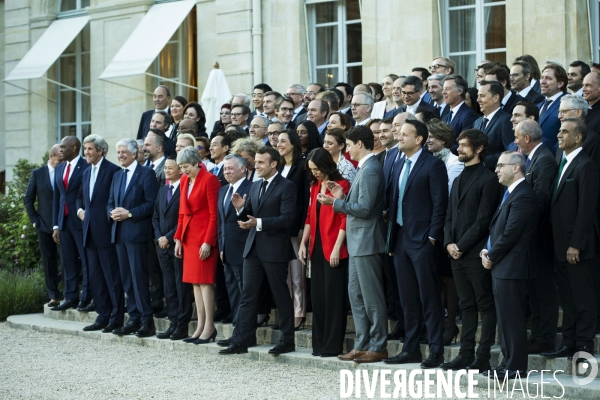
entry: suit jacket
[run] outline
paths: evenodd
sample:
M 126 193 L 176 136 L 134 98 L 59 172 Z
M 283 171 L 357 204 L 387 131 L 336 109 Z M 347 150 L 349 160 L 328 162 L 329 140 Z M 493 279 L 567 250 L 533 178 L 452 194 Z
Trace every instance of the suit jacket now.
M 169 242 L 172 248 L 174 248 L 174 236 L 178 225 L 180 198 L 180 184 L 172 193 L 172 197 L 167 205 L 167 194 L 169 189 L 169 185 L 159 188 L 152 219 L 152 224 L 154 231 L 154 239 L 155 241 L 164 236 Z
M 260 200 L 259 194 L 263 179 L 253 183 L 244 208 L 237 219 L 246 220 L 248 215 L 262 219 L 262 231 L 257 231 L 256 227 L 251 228 L 244 248 L 243 257 L 247 257 L 254 245 L 259 258 L 264 261 L 278 263 L 286 263 L 295 258 L 295 254 L 291 244 L 290 235 L 290 230 L 296 214 L 296 188 L 294 184 L 278 173 L 271 182 Z
M 308 176 L 309 171 L 304 169 L 306 163 L 306 159 L 300 158 L 294 163 L 293 163 L 288 173 L 286 178 L 294 184 L 296 188 L 296 214 L 292 225 L 290 228 L 290 234 L 292 237 L 296 237 L 300 229 L 303 229 L 306 218 L 309 201 L 310 188 Z
M 553 154 L 556 152 L 557 144 L 557 135 L 561 124 L 558 118 L 558 111 L 561 99 L 566 94 L 564 93 L 549 105 L 546 112 L 539 119 L 539 124 L 542 130 L 543 142 Z M 540 110 L 543 108 L 544 100 L 537 105 Z
M 585 119 L 586 124 L 588 131 L 592 131 L 600 135 L 600 101 L 598 101 L 589 109 Z
M 385 252 L 384 227 L 382 214 L 383 210 L 385 190 L 385 182 L 382 170 L 376 158 L 372 155 L 360 168 L 344 200 L 336 199 L 333 205 L 334 211 L 346 214 L 346 227 L 347 235 L 346 240 L 349 256 L 363 256 L 379 254 Z
M 489 142 L 488 155 L 486 156 L 485 163 L 488 168 L 493 171 L 495 168 L 499 157 L 502 152 L 506 150 L 509 145 L 514 142 L 514 132 L 512 128 L 512 123 L 510 122 L 511 116 L 499 109 L 489 121 L 484 129 L 482 129 L 484 116 L 477 119 L 474 124 L 474 128 L 482 130 L 488 136 Z
M 102 248 L 111 247 L 111 219 L 106 216 L 106 209 L 110 194 L 110 187 L 115 173 L 122 169 L 104 158 L 101 163 L 98 171 L 91 198 L 90 197 L 90 179 L 92 167 L 90 166 L 84 170 L 83 175 L 81 188 L 77 200 L 77 209 L 82 208 L 85 212 L 83 223 L 83 247 L 87 245 L 90 236 L 97 247 Z
M 599 135 L 592 131 L 588 130 L 586 138 L 582 146 L 585 153 L 592 159 L 600 172 L 600 135 Z M 558 148 L 557 147 L 555 159 L 557 164 L 560 165 L 564 153 L 562 149 Z
M 501 186 L 496 175 L 487 169 L 483 163 L 479 163 L 468 181 L 464 185 L 463 193 L 460 193 L 459 188 L 461 176 L 455 179 L 450 193 L 446 215 L 444 234 L 444 250 L 450 243 L 455 243 L 463 254 L 462 258 L 479 258 L 480 251 L 484 248 L 489 235 L 489 226 L 500 201 Z
M 296 126 L 301 122 L 305 120 L 306 118 L 307 110 L 306 108 L 302 108 L 300 112 L 297 114 L 293 116 L 292 120 Z
M 511 90 L 511 95 L 508 100 L 507 103 L 502 106 L 502 110 L 512 116 L 512 112 L 514 108 L 519 101 L 522 101 L 526 99 L 515 92 L 517 91 Z
M 217 177 L 219 180 L 221 187 L 223 187 L 229 184 L 225 178 L 224 175 L 224 164 L 222 164 L 219 168 L 217 175 Z
M 153 113 L 154 114 L 155 110 L 154 109 L 143 112 L 141 117 L 137 135 L 136 139 L 144 139 L 149 131 L 152 118 Z
M 424 111 L 429 111 L 435 114 L 437 114 L 438 113 L 437 108 L 433 106 L 421 99 L 421 100 L 417 108 L 416 113 L 418 113 Z M 407 111 L 407 106 L 405 103 L 404 105 L 400 107 L 393 110 L 392 111 L 392 118 L 399 114 L 400 114 Z
M 536 80 L 536 81 L 533 87 L 532 86 L 532 90 L 536 92 L 541 94 L 541 85 L 539 80 Z
M 112 220 L 111 233 L 111 243 L 116 243 L 117 224 L 121 224 L 121 242 L 134 243 L 146 242 L 152 240 L 153 235 L 152 222 L 152 217 L 157 196 L 158 190 L 158 186 L 155 173 L 151 168 L 142 166 L 138 164 L 133 172 L 132 176 L 124 194 L 123 199 L 120 199 L 120 194 L 121 180 L 125 178 L 125 174 L 121 170 L 115 173 L 111 184 L 109 200 L 106 208 L 108 219 L 112 210 L 118 207 L 122 207 L 127 210 L 132 214 L 132 218 L 128 218 L 120 222 Z
M 539 91 L 534 91 L 536 90 L 531 89 L 524 98 L 526 100 L 535 104 L 537 104 L 544 101 L 545 99 L 543 95 L 541 95 Z
M 244 264 L 241 250 L 246 242 L 250 230 L 240 228 L 238 224 L 238 220 L 235 209 L 231 201 L 227 209 L 224 208 L 224 200 L 230 186 L 228 185 L 223 187 L 219 190 L 218 203 L 218 243 L 219 251 L 223 253 L 224 262 L 230 265 L 240 266 Z M 249 195 L 253 183 L 245 178 L 236 191 L 240 196 Z M 230 193 L 230 196 L 234 193 Z
M 453 127 L 455 134 L 456 139 L 460 134 L 464 130 L 473 128 L 474 124 L 478 117 L 478 115 L 464 102 L 457 111 L 455 116 L 450 121 L 450 111 L 443 119 L 443 121 L 449 124 Z
M 58 230 L 63 230 L 64 214 L 64 205 L 67 204 L 69 215 L 73 218 L 69 218 L 69 229 L 82 230 L 82 223 L 76 215 L 77 209 L 76 205 L 79 192 L 81 187 L 83 171 L 89 166 L 83 157 L 80 157 L 76 165 L 72 168 L 67 190 L 65 191 L 63 180 L 63 176 L 67 163 L 64 162 L 58 165 L 55 170 L 55 182 L 53 198 L 53 215 L 52 222 L 53 226 L 58 226 Z
M 30 221 L 35 224 L 37 229 L 43 232 L 49 233 L 53 233 L 53 190 L 50 179 L 48 166 L 45 165 L 32 171 L 24 198 L 24 203 L 26 211 Z M 36 211 L 35 205 L 36 197 L 38 202 Z
M 446 115 L 448 115 L 450 111 L 450 107 L 446 104 L 442 110 L 440 114 L 440 119 L 442 119 L 443 120 Z
M 566 261 L 566 253 L 569 246 L 580 250 L 579 259 L 589 259 L 597 255 L 598 239 L 594 227 L 598 217 L 598 208 L 597 210 L 599 187 L 598 169 L 593 161 L 584 151 L 580 151 L 565 170 L 556 190 L 556 195 L 551 201 L 551 218 L 556 258 L 561 261 Z M 553 189 L 557 186 L 555 181 Z
M 530 279 L 535 277 L 535 251 L 538 216 L 538 201 L 535 193 L 526 181 L 521 181 L 498 208 L 493 217 L 490 227 L 490 233 L 491 249 L 488 249 L 488 257 L 494 264 L 491 272 L 493 279 Z
M 405 241 L 405 247 L 419 249 L 428 244 L 430 237 L 439 242 L 443 240 L 444 236 L 443 231 L 446 211 L 448 206 L 448 176 L 446 166 L 443 161 L 427 152 L 422 150 L 416 162 L 412 165 L 405 189 L 402 206 L 403 224 L 403 230 L 399 233 L 399 226 L 396 222 L 397 218 L 400 180 L 400 175 L 406 159 L 400 159 L 394 167 L 387 197 L 388 201 L 388 220 L 391 225 L 388 234 L 388 250 L 391 250 L 396 242 L 398 235 L 402 234 Z

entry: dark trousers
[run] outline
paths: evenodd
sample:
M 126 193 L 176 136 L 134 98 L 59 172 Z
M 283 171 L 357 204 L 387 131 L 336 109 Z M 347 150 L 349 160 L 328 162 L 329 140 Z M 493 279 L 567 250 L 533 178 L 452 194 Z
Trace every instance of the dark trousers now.
M 81 229 L 74 229 L 69 226 L 71 217 L 78 219 L 74 222 L 81 224 L 81 222 L 76 216 L 69 215 L 63 218 L 63 229 L 59 231 L 60 243 L 61 264 L 62 272 L 64 296 L 66 300 L 76 301 L 79 299 L 86 303 L 91 301 L 91 294 L 88 288 L 88 270 L 86 265 L 85 254 L 83 248 L 83 235 Z M 82 277 L 81 295 L 79 295 L 79 286 L 80 270 Z
M 495 343 L 496 320 L 496 312 L 490 270 L 483 268 L 480 258 L 470 258 L 466 259 L 451 260 L 452 272 L 458 295 L 460 307 L 462 311 L 462 322 L 460 355 L 466 358 L 475 358 L 475 337 L 478 326 L 478 312 L 480 312 L 482 321 L 481 336 L 477 352 L 477 358 L 490 359 L 490 348 Z
M 537 270 L 536 277 L 527 281 L 527 294 L 529 298 L 531 331 L 529 338 L 531 342 L 537 341 L 542 344 L 546 344 L 554 346 L 558 320 L 558 296 L 557 283 L 554 262 L 551 252 L 538 252 L 536 262 Z
M 145 322 L 153 319 L 153 313 L 150 299 L 148 269 L 147 262 L 148 246 L 148 242 L 134 243 L 117 242 L 116 249 L 119 262 L 121 277 L 123 288 L 127 297 L 127 311 L 132 322 Z
M 443 353 L 443 327 L 444 315 L 438 285 L 436 262 L 436 248 L 428 239 L 423 247 L 417 249 L 404 247 L 403 231 L 400 231 L 394 251 L 394 264 L 396 272 L 401 303 L 404 311 L 406 334 L 402 351 L 415 352 L 420 351 L 419 339 L 421 334 L 421 327 L 424 320 L 427 331 L 430 349 L 431 353 Z
M 382 255 L 384 269 L 384 273 L 387 281 L 388 299 L 393 305 L 396 318 L 398 319 L 398 324 L 403 327 L 405 326 L 404 317 L 404 311 L 401 304 L 397 281 L 396 270 L 394 264 L 394 257 L 387 254 Z
M 259 258 L 254 245 L 249 254 L 244 260 L 243 271 L 243 286 L 238 322 L 233 335 L 233 340 L 241 345 L 246 347 L 255 340 L 256 332 L 256 316 L 261 283 L 266 275 L 278 309 L 279 325 L 282 332 L 282 341 L 289 344 L 295 342 L 294 329 L 294 315 L 292 299 L 287 285 L 288 267 L 288 261 L 275 263 L 263 261 Z
M 154 312 L 161 312 L 164 308 L 164 302 L 163 300 L 165 296 L 163 288 L 164 288 L 163 281 L 163 275 L 156 246 L 156 241 L 151 240 L 148 245 L 148 257 L 147 255 L 149 282 L 149 289 L 152 307 Z
M 317 237 L 315 241 L 313 253 L 311 257 L 312 301 L 313 308 L 312 339 L 313 351 L 317 353 L 338 355 L 342 353 L 347 322 L 348 292 L 348 259 L 342 259 L 337 267 L 333 268 L 325 258 L 317 227 Z
M 226 280 L 224 270 L 224 266 L 222 262 L 219 257 L 217 265 L 217 269 L 215 285 L 215 302 L 216 308 L 220 313 L 224 313 L 225 317 L 231 311 L 231 307 L 227 290 Z
M 270 288 L 268 280 L 265 275 L 260 286 L 260 290 L 258 304 L 257 314 L 270 314 L 272 307 L 272 301 L 273 295 Z
M 562 345 L 572 348 L 587 346 L 593 348 L 596 325 L 596 299 L 594 289 L 593 272 L 593 259 L 581 260 L 575 265 L 555 259 L 556 274 L 561 305 L 563 310 L 562 331 L 563 340 Z
M 593 270 L 596 299 L 597 321 L 597 330 L 600 325 L 600 268 L 597 267 L 600 265 L 600 256 L 596 256 L 593 260 L 592 265 L 597 266 Z
M 117 254 L 114 246 L 103 248 L 96 247 L 91 235 L 89 235 L 87 246 L 85 247 L 88 265 L 90 281 L 90 288 L 98 316 L 95 322 L 104 323 L 109 323 L 122 326 L 124 318 L 124 296 Z
M 232 313 L 233 313 L 233 318 L 232 322 L 233 326 L 237 325 L 242 288 L 243 288 L 243 265 L 231 265 L 225 261 L 224 266 L 224 277 Z
M 39 244 L 45 279 L 46 290 L 49 298 L 52 299 L 58 299 L 62 298 L 62 294 L 59 290 L 58 265 L 58 248 L 52 237 L 52 233 L 44 232 L 38 229 L 37 234 Z
M 182 281 L 183 268 L 182 264 L 182 260 L 174 256 L 174 243 L 167 249 L 161 249 L 156 244 L 156 250 L 158 253 L 163 277 L 162 280 L 164 284 L 164 291 L 166 302 L 167 313 L 170 323 L 177 327 L 183 327 L 189 324 L 193 312 L 192 303 L 192 297 L 193 285 Z
M 526 309 L 526 280 L 496 279 L 492 279 L 496 311 L 498 323 L 498 329 L 501 348 L 504 358 L 502 362 L 506 370 L 527 370 L 528 361 L 527 344 Z

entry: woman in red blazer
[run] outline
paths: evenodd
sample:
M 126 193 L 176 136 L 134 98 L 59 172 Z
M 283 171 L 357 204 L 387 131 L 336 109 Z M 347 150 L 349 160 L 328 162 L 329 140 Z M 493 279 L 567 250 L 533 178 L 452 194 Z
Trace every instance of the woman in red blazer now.
M 178 226 L 174 236 L 175 244 L 175 256 L 183 259 L 183 282 L 193 284 L 198 320 L 197 328 L 192 337 L 184 340 L 196 344 L 208 343 L 216 338 L 217 332 L 215 328 L 213 319 L 215 306 L 213 284 L 215 283 L 217 262 L 219 255 L 217 244 L 217 215 L 218 193 L 221 186 L 218 178 L 202 167 L 202 161 L 195 147 L 186 147 L 177 154 L 177 163 L 180 167 L 183 174 L 180 180 L 180 202 Z
M 346 328 L 348 297 L 348 254 L 345 241 L 346 237 L 346 215 L 342 213 L 335 213 L 332 207 L 322 207 L 316 198 L 320 194 L 332 195 L 326 187 L 326 181 L 334 181 L 343 187 L 344 193 L 348 193 L 350 186 L 349 182 L 342 178 L 330 153 L 322 148 L 316 148 L 309 154 L 307 164 L 311 172 L 310 202 L 298 256 L 304 264 L 309 257 L 311 264 L 311 295 L 313 310 L 312 341 L 313 345 L 313 356 L 332 357 L 342 353 Z

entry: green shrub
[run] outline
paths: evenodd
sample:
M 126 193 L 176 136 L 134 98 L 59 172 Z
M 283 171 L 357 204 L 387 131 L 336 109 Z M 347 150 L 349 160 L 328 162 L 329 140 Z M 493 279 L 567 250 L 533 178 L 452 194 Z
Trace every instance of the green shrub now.
M 4 321 L 8 316 L 18 314 L 24 314 L 42 311 L 47 295 L 45 289 L 44 277 L 41 269 L 27 271 L 17 270 L 12 271 L 6 270 L 0 270 L 0 321 Z

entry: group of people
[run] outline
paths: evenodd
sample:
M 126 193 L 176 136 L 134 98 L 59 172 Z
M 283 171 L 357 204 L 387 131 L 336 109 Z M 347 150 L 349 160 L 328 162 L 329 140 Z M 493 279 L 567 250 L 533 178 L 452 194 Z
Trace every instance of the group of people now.
M 495 374 L 511 379 L 527 370 L 528 353 L 550 358 L 571 357 L 579 350 L 591 353 L 600 315 L 600 274 L 598 270 L 600 150 L 600 66 L 574 61 L 566 68 L 550 60 L 541 67 L 531 55 L 522 55 L 509 65 L 483 60 L 477 67 L 474 88 L 456 71 L 456 64 L 446 57 L 436 57 L 429 68 L 415 67 L 409 76 L 386 75 L 380 84 L 290 85 L 284 95 L 263 83 L 255 85 L 252 97 L 240 93 L 224 106 L 209 135 L 202 107 L 160 86 L 154 92 L 155 109 L 142 114 L 137 139 L 121 139 L 116 145 L 119 167 L 107 160 L 108 144 L 98 134 L 83 138 L 83 160 L 79 139 L 69 135 L 51 149 L 48 164 L 33 172 L 24 201 L 29 215 L 37 229 L 52 310 L 97 311 L 97 322 L 83 329 L 144 337 L 156 334 L 153 317 L 168 317 L 171 326 L 156 337 L 200 344 L 216 340 L 215 321 L 234 324 L 233 336 L 219 341 L 220 354 L 239 354 L 256 344 L 256 329 L 270 321 L 271 299 L 275 301 L 281 340 L 270 352 L 275 355 L 295 350 L 295 331 L 304 328 L 307 310 L 312 309 L 313 355 L 363 363 L 382 361 L 391 364 L 419 362 L 422 368 L 490 370 L 490 350 L 498 327 L 503 359 Z M 349 307 L 356 327 L 355 348 L 342 354 Z M 444 349 L 460 332 L 460 353 L 454 360 L 444 360 Z M 562 344 L 555 349 L 559 303 L 563 311 Z M 387 340 L 402 340 L 402 351 L 391 358 L 387 351 Z M 63 293 L 58 292 L 57 243 L 60 247 Z M 196 306 L 198 326 L 190 337 L 188 327 L 193 312 L 192 301 Z M 429 356 L 424 362 L 419 344 L 429 343 Z M 399 321 L 388 335 L 388 317 Z M 477 345 L 478 312 L 481 316 L 481 336 Z M 125 302 L 130 321 L 123 325 Z M 462 329 L 455 323 L 460 314 Z

